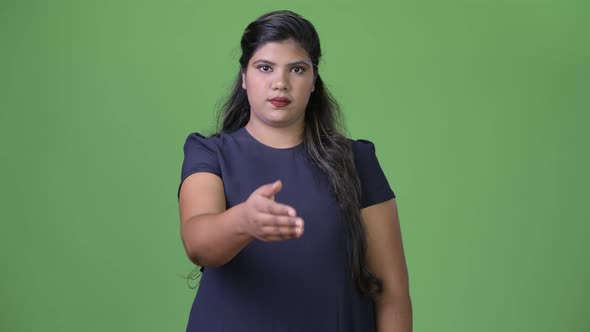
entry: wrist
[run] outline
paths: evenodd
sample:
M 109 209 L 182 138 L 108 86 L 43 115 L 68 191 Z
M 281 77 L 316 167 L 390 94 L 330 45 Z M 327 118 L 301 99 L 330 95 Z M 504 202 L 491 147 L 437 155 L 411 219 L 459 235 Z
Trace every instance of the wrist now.
M 229 218 L 232 229 L 240 236 L 250 236 L 246 226 L 246 221 L 244 208 L 244 204 L 240 203 L 231 208 L 232 212 L 232 216 Z

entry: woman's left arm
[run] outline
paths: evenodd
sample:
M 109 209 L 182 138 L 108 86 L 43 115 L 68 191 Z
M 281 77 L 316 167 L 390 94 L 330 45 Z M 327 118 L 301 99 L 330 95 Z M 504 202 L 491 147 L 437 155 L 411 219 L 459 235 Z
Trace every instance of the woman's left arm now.
M 368 269 L 383 282 L 383 292 L 375 299 L 375 315 L 377 332 L 412 332 L 412 308 L 409 290 L 408 272 L 404 253 L 396 201 L 394 197 L 393 199 L 361 209 L 362 220 L 367 234 L 367 259 Z

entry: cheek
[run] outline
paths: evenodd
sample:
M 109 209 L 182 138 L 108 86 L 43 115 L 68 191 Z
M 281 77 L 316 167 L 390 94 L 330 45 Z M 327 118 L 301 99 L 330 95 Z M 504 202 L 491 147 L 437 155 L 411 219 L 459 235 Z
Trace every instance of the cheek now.
M 313 77 L 309 77 L 304 80 L 302 84 L 307 89 L 312 89 L 315 83 Z
M 247 78 L 247 83 L 248 89 L 252 90 L 253 91 L 260 91 L 264 89 L 265 85 L 265 84 L 264 80 L 259 77 L 253 75 Z
M 244 72 L 243 71 L 241 75 L 242 81 L 242 87 L 243 89 L 247 89 L 247 85 L 248 79 L 247 74 Z
M 254 78 L 250 77 L 247 82 L 247 91 L 248 99 L 251 105 L 260 105 L 264 103 L 268 94 L 262 85 L 263 83 L 258 80 Z
M 314 89 L 314 84 L 313 80 L 306 80 L 301 82 L 298 85 L 298 91 L 299 95 L 304 96 L 309 95 Z

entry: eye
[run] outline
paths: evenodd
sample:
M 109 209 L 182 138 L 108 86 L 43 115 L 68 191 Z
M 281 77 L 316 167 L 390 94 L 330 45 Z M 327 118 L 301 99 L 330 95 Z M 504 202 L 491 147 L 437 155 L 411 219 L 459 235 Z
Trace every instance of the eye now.
M 306 70 L 304 68 L 300 66 L 295 66 L 297 67 L 293 67 L 293 70 L 297 73 L 302 73 Z
M 257 67 L 258 69 L 263 71 L 264 72 L 269 72 L 271 70 L 270 66 L 266 65 L 261 65 Z

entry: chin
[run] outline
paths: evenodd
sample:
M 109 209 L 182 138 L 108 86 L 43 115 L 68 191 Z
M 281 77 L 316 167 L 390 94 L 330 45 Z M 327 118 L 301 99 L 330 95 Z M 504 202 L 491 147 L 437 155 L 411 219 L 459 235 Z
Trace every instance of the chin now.
M 296 120 L 296 118 L 288 114 L 279 114 L 275 113 L 273 114 L 269 114 L 269 115 L 265 117 L 265 121 L 270 124 L 281 126 L 288 125 L 292 123 Z M 278 111 L 281 112 L 283 111 Z

